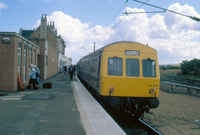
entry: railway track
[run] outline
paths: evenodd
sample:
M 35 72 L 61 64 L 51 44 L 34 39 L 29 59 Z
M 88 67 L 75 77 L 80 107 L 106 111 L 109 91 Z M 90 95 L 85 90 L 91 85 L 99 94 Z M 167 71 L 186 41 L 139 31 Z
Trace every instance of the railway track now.
M 126 133 L 128 135 L 162 135 L 162 133 L 161 133 L 155 129 L 150 125 L 141 119 L 136 119 L 132 116 L 127 116 L 129 115 L 123 116 L 125 115 L 119 115 L 113 114 L 113 112 L 108 111 L 108 112 L 110 115 Z
M 149 131 L 150 134 L 153 135 L 163 135 L 161 133 L 152 127 L 144 121 L 140 119 L 138 120 L 142 123 L 144 124 L 142 125 L 145 125 Z
M 116 114 L 110 107 L 106 106 L 104 106 L 102 102 L 100 97 L 98 96 L 97 95 L 95 91 L 82 80 L 80 78 L 80 80 L 82 83 L 87 89 L 91 94 L 98 102 L 109 114 L 118 124 L 126 133 L 128 135 L 162 135 L 161 133 L 149 125 L 141 119 L 136 119 L 132 116 L 128 116 L 128 114 L 122 115 Z
M 200 80 L 196 79 L 192 79 L 180 77 L 172 76 L 161 76 L 161 82 L 167 81 L 168 82 L 177 83 L 190 86 L 200 87 Z

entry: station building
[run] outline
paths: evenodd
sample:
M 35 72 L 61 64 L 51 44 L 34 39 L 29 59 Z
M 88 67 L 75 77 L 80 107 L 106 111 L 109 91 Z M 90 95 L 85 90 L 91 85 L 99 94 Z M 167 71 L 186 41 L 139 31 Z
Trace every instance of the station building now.
M 55 29 L 54 22 L 50 22 L 50 24 L 47 24 L 47 18 L 46 13 L 44 17 L 42 14 L 41 21 L 41 25 L 37 29 L 33 30 L 23 30 L 21 27 L 19 34 L 14 32 L 0 32 L 0 40 L 1 38 L 0 47 L 0 58 L 1 56 L 0 65 L 0 91 L 6 91 L 10 92 L 19 90 L 18 83 L 18 74 L 23 81 L 23 85 L 27 85 L 29 81 L 28 74 L 29 76 L 30 70 L 29 65 L 32 64 L 36 65 L 40 70 L 40 79 L 46 79 L 56 74 L 61 71 L 62 66 L 71 64 L 71 58 L 67 58 L 65 55 L 65 48 L 66 46 L 64 41 L 61 36 L 62 35 L 57 36 L 57 30 Z
M 38 57 L 40 53 L 40 47 L 27 39 L 14 32 L 0 32 L 0 40 L 1 38 L 0 45 L 0 59 L 1 57 L 0 64 L 0 91 L 5 91 L 10 92 L 19 90 L 18 89 L 18 73 L 20 74 L 19 75 L 22 79 L 24 84 L 28 84 L 28 74 L 30 73 L 29 64 L 34 64 L 37 66 L 38 61 Z

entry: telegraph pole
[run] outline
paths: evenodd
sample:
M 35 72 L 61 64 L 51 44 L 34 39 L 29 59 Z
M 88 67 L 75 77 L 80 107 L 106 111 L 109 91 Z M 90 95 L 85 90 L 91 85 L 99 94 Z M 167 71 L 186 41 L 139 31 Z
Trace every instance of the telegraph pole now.
M 94 52 L 95 50 L 95 41 L 94 43 Z

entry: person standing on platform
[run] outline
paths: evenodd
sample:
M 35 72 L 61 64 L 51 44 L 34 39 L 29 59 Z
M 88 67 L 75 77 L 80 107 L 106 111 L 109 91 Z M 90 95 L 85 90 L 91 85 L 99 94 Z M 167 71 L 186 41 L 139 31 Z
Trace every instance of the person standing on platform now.
M 76 71 L 76 65 L 74 65 L 73 68 L 73 74 L 75 77 Z
M 62 67 L 62 73 L 64 73 L 64 64 Z
M 69 70 L 70 78 L 72 82 L 73 79 L 73 74 L 74 70 L 72 65 L 70 65 Z
M 38 83 L 39 85 L 39 81 L 40 71 L 38 67 L 34 66 L 36 71 L 36 76 L 37 84 L 39 87 Z
M 67 65 L 67 74 L 69 74 L 69 65 Z
M 67 68 L 68 67 L 64 66 L 64 72 L 66 75 Z
M 37 84 L 36 75 L 36 68 L 35 70 L 34 65 L 31 64 L 29 67 L 31 68 L 30 74 L 29 74 L 28 78 L 30 78 L 29 82 L 31 90 L 34 89 L 34 85 L 37 89 L 39 88 Z

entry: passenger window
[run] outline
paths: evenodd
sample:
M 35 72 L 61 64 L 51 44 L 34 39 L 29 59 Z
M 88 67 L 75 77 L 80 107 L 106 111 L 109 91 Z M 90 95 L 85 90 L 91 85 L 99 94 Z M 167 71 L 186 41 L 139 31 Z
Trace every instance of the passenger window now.
M 96 59 L 92 59 L 92 63 L 91 72 L 96 73 L 98 72 L 98 58 L 94 58 Z
M 139 59 L 135 59 L 127 58 L 126 61 L 126 74 L 127 76 L 138 77 L 139 75 Z
M 109 58 L 108 59 L 108 75 L 115 76 L 122 76 L 123 68 L 123 62 L 122 58 L 116 57 L 111 57 Z
M 146 77 L 156 77 L 156 64 L 155 60 L 148 59 L 144 59 L 142 62 L 143 66 L 143 76 Z

